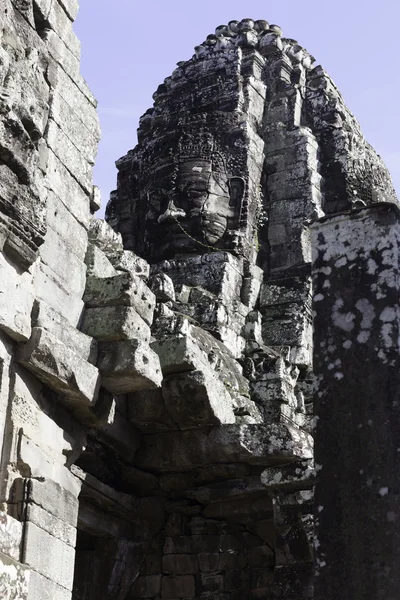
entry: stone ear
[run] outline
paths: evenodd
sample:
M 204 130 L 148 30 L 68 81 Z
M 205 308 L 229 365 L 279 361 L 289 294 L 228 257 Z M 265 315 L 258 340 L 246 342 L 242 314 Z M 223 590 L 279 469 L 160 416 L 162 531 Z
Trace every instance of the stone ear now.
M 230 196 L 230 206 L 240 207 L 241 202 L 243 201 L 245 186 L 245 180 L 241 177 L 231 177 L 228 181 L 229 190 Z

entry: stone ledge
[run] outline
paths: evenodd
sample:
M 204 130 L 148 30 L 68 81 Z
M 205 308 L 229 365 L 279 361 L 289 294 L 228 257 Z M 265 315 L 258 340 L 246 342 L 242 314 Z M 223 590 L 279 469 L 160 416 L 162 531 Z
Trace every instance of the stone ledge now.
M 92 365 L 82 360 L 81 356 L 69 348 L 57 338 L 42 328 L 36 327 L 32 331 L 32 335 L 29 341 L 20 347 L 17 353 L 16 360 L 35 375 L 41 381 L 57 392 L 87 407 L 93 406 L 97 400 L 100 384 L 100 378 L 98 370 Z
M 158 356 L 148 345 L 138 340 L 127 340 L 123 341 L 106 343 L 102 342 L 99 345 L 99 357 L 97 365 L 102 377 L 102 385 L 110 392 L 114 394 L 121 394 L 130 393 L 142 390 L 157 388 L 161 386 L 162 379 L 161 368 Z

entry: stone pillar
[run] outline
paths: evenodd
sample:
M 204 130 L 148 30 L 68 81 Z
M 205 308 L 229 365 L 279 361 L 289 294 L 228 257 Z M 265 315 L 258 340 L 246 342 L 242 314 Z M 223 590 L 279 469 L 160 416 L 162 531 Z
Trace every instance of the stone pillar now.
M 314 344 L 316 443 L 315 456 L 317 475 L 315 510 L 316 514 L 316 562 L 315 599 L 331 600 L 339 598 L 343 600 L 394 600 L 399 597 L 400 572 L 400 414 L 399 329 L 400 221 L 398 208 L 390 204 L 377 204 L 372 207 L 323 219 L 312 225 L 314 297 Z

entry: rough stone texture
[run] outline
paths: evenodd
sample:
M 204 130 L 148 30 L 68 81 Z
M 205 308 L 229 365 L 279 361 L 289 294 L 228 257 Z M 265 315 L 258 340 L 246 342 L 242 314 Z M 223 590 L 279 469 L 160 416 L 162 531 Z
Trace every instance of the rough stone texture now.
M 296 41 L 284 38 L 278 26 L 246 18 L 220 27 L 156 90 L 154 106 L 140 120 L 138 146 L 118 161 L 118 189 L 112 193 L 104 222 L 92 217 L 101 202 L 91 174 L 100 133 L 94 99 L 79 72 L 80 46 L 71 26 L 78 9 L 76 0 L 4 0 L 1 8 L 0 59 L 0 525 L 0 594 L 12 600 L 184 600 L 311 599 L 313 580 L 313 359 L 320 384 L 331 391 L 317 400 L 317 500 L 328 509 L 317 512 L 318 594 L 349 598 L 367 597 L 353 586 L 371 584 L 375 597 L 394 600 L 393 581 L 399 569 L 387 548 L 398 543 L 396 495 L 397 445 L 383 425 L 386 418 L 397 433 L 395 398 L 397 348 L 397 217 L 394 206 L 380 205 L 359 213 L 355 208 L 384 200 L 397 203 L 386 167 L 368 144 L 329 76 Z M 309 221 L 341 210 L 348 211 L 314 226 L 311 242 Z M 318 253 L 314 296 L 311 287 L 311 247 Z M 370 434 L 350 429 L 371 414 Z M 339 359 L 331 360 L 337 335 L 345 335 Z M 355 457 L 347 445 L 361 434 L 365 440 Z M 335 586 L 326 576 L 325 556 L 331 555 Z M 382 368 L 360 380 L 375 358 Z M 378 580 L 373 562 L 381 560 L 384 583 Z M 357 471 L 371 469 L 366 488 Z M 357 412 L 338 410 L 337 398 Z M 318 459 L 323 453 L 332 466 L 325 470 Z M 363 284 L 370 286 L 367 295 L 359 296 Z M 374 399 L 367 405 L 359 392 Z M 316 315 L 313 350 L 313 307 Z M 355 515 L 372 517 L 367 524 Z M 382 525 L 379 537 L 374 514 Z
M 1 597 L 7 600 L 28 600 L 29 596 L 28 593 L 29 577 L 30 573 L 28 568 L 20 563 L 14 560 L 0 551 L 0 589 Z
M 102 377 L 102 385 L 112 393 L 117 394 L 131 393 L 140 390 L 151 389 L 161 386 L 162 376 L 160 363 L 157 355 L 150 349 L 148 345 L 135 339 L 126 341 L 106 343 L 101 343 L 99 350 L 99 357 L 97 365 Z
M 399 495 L 399 447 L 400 424 L 398 363 L 399 349 L 400 214 L 396 207 L 380 204 L 370 208 L 328 218 L 313 225 L 314 253 L 314 294 L 316 359 L 315 364 L 316 386 L 315 404 L 316 420 L 316 456 L 317 478 L 315 511 L 317 544 L 316 561 L 317 568 L 316 597 L 335 598 L 339 592 L 344 599 L 370 597 L 394 600 L 398 595 L 400 556 L 396 549 L 400 546 Z M 335 273 L 329 278 L 330 286 L 324 285 L 328 272 Z

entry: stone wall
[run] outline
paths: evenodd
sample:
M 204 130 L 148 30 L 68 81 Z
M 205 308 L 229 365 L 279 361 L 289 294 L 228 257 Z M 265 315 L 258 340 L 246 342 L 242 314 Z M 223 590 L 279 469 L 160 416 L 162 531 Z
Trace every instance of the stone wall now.
M 330 79 L 295 41 L 283 38 L 279 27 L 248 19 L 218 28 L 187 63 L 182 63 L 157 91 L 154 105 L 141 120 L 138 147 L 119 161 L 118 188 L 108 205 L 107 222 L 92 217 L 100 202 L 90 174 L 100 134 L 95 101 L 79 73 L 79 44 L 71 29 L 78 7 L 75 0 L 4 0 L 0 38 L 0 170 L 0 439 L 1 443 L 0 492 L 0 592 L 9 600 L 44 600 L 243 599 L 305 600 L 312 597 L 312 499 L 313 495 L 312 396 L 311 248 L 308 225 L 311 218 L 385 197 L 395 201 L 389 175 L 365 139 Z
M 316 423 L 315 438 L 316 442 L 315 457 L 318 473 L 315 501 L 316 529 L 316 598 L 335 598 L 339 592 L 343 599 L 370 597 L 394 600 L 398 596 L 400 557 L 397 551 L 400 542 L 399 509 L 399 439 L 400 433 L 399 390 L 399 245 L 400 221 L 397 207 L 386 204 L 377 204 L 370 208 L 332 216 L 314 224 L 312 229 L 314 253 L 313 263 L 315 294 L 315 364 L 316 391 L 315 402 Z M 330 286 L 323 285 L 329 275 Z

